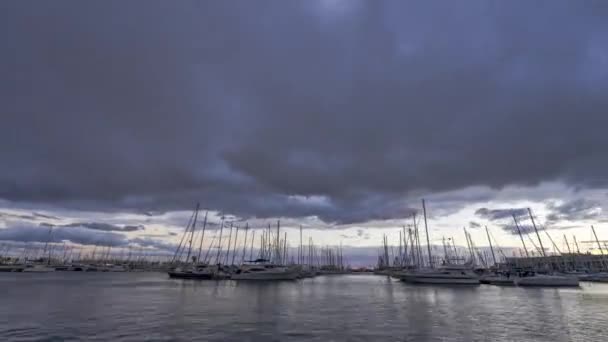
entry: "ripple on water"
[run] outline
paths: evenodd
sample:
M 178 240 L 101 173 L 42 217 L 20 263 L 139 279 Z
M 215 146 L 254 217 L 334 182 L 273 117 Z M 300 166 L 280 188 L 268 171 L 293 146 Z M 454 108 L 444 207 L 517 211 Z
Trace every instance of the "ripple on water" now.
M 440 287 L 412 286 L 383 277 L 363 275 L 322 277 L 295 282 L 273 283 L 239 283 L 231 281 L 185 281 L 168 279 L 165 274 L 142 273 L 57 273 L 51 274 L 0 274 L 0 341 L 63 340 L 164 341 L 187 340 L 224 341 L 526 341 L 608 341 L 608 333 L 604 327 L 608 315 L 605 310 L 608 300 L 608 285 L 601 284 L 585 285 L 580 289 L 532 289 L 485 286 L 473 287 Z

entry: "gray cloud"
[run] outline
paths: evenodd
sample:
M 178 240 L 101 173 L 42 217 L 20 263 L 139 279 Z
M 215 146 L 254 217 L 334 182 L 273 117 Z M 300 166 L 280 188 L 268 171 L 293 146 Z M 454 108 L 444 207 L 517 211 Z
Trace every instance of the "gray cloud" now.
M 76 227 L 72 228 L 55 228 L 50 235 L 50 242 L 57 242 L 68 241 L 79 244 L 90 245 L 119 246 L 126 246 L 128 242 L 124 235 L 110 232 L 102 232 L 92 231 L 85 228 Z M 49 229 L 44 227 L 22 226 L 14 226 L 4 229 L 0 229 L 0 240 L 24 242 L 45 242 L 49 241 Z
M 558 222 L 564 220 L 570 221 L 591 220 L 596 220 L 602 218 L 602 207 L 600 202 L 592 200 L 582 199 L 583 198 L 569 201 L 559 204 L 551 203 L 547 204 L 547 208 L 550 212 L 547 216 L 547 221 L 551 223 Z
M 12 201 L 51 203 L 76 209 L 148 211 L 152 213 L 189 208 L 199 199 L 206 207 L 245 217 L 302 217 L 317 215 L 326 222 L 346 223 L 405 217 L 412 212 L 403 198 L 482 185 L 497 189 L 514 184 L 527 186 L 554 179 L 577 187 L 605 187 L 608 159 L 606 127 L 608 72 L 605 64 L 608 7 L 600 2 L 550 1 L 542 5 L 523 2 L 472 2 L 462 3 L 375 1 L 345 3 L 341 10 L 322 9 L 320 1 L 217 2 L 183 1 L 169 7 L 165 1 L 107 1 L 92 3 L 62 0 L 44 4 L 9 0 L 0 4 L 0 37 L 5 53 L 0 54 L 0 99 L 2 114 L 0 129 L 0 197 Z
M 475 215 L 481 218 L 486 219 L 490 221 L 496 221 L 506 219 L 511 219 L 514 214 L 517 218 L 523 217 L 527 217 L 528 213 L 527 208 L 520 208 L 500 209 L 496 209 L 480 208 L 475 211 Z
M 94 222 L 78 222 L 74 223 L 67 224 L 61 225 L 55 225 L 47 223 L 41 223 L 41 226 L 50 226 L 64 228 L 68 228 L 79 227 L 86 228 L 92 230 L 106 231 L 129 232 L 144 230 L 146 226 L 140 225 L 128 225 L 120 226 L 106 223 Z
M 60 218 L 56 216 L 38 213 L 37 212 L 33 212 L 30 214 L 17 214 L 5 212 L 0 212 L 0 218 L 5 219 L 14 219 L 21 220 L 36 221 L 42 219 L 47 219 L 60 220 Z

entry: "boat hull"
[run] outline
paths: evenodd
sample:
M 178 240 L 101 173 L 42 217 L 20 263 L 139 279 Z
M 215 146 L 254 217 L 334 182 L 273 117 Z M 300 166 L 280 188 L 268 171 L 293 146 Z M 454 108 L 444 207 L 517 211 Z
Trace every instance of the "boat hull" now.
M 284 273 L 280 273 L 240 273 L 232 275 L 231 279 L 236 280 L 255 280 L 259 281 L 272 280 L 296 280 L 298 277 L 298 273 L 294 272 Z
M 524 277 L 516 279 L 516 283 L 518 286 L 539 287 L 579 287 L 579 280 L 574 277 L 538 277 L 534 276 L 532 277 Z
M 180 272 L 168 272 L 168 274 L 170 278 L 181 279 L 193 279 L 206 280 L 210 280 L 214 279 L 214 278 L 213 274 L 209 273 L 200 273 Z
M 500 286 L 516 286 L 514 278 L 510 278 L 497 276 L 487 276 L 485 277 L 481 277 L 480 279 L 480 283 L 483 284 L 493 285 Z
M 443 276 L 440 274 L 400 274 L 399 276 L 400 280 L 408 283 L 423 284 L 434 284 L 457 285 L 479 285 L 480 283 L 479 279 L 474 277 L 466 277 L 468 276 L 458 277 L 451 276 L 449 277 Z
M 49 267 L 27 267 L 21 272 L 34 273 L 42 273 L 55 272 L 55 268 Z

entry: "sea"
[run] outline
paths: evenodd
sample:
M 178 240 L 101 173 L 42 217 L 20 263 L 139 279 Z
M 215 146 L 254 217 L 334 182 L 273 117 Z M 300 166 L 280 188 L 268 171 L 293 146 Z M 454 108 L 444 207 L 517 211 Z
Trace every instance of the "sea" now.
M 0 341 L 468 341 L 608 341 L 608 284 L 585 283 L 579 288 L 532 288 L 481 286 L 430 286 L 410 285 L 384 276 L 368 275 L 335 275 L 285 282 L 256 282 L 175 280 L 162 273 L 101 273 L 56 272 L 52 273 L 0 273 Z

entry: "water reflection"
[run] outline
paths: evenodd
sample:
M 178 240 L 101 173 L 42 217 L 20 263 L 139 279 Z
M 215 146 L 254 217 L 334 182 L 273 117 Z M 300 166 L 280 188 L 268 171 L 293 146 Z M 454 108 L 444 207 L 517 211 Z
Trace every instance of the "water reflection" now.
M 584 286 L 581 290 L 561 289 L 532 289 L 485 286 L 461 287 L 413 286 L 383 277 L 361 275 L 320 277 L 293 282 L 260 283 L 256 282 L 169 280 L 164 274 L 80 274 L 58 273 L 21 276 L 12 274 L 0 276 L 0 340 L 55 338 L 59 340 L 97 338 L 103 340 L 162 340 L 317 341 L 540 341 L 593 341 L 608 340 L 608 334 L 603 327 L 608 317 L 604 309 L 608 303 L 608 285 Z

